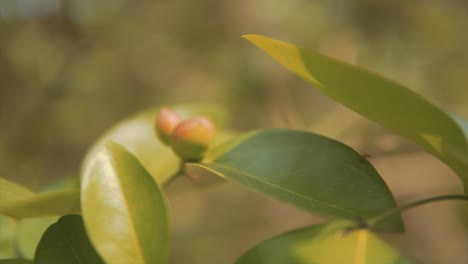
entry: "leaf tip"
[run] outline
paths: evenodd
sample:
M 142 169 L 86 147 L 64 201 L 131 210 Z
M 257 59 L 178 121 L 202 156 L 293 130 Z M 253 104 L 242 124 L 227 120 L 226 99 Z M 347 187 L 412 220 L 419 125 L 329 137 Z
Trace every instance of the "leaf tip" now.
M 260 36 L 256 34 L 245 34 L 241 36 L 243 37 L 242 38 L 246 39 L 250 41 L 251 41 L 251 39 Z
M 113 153 L 129 153 L 129 152 L 124 146 L 117 142 L 113 140 L 107 140 L 100 149 L 99 152 L 107 152 L 109 151 Z
M 264 40 L 268 40 L 269 38 L 266 37 L 261 35 L 255 34 L 244 34 L 246 35 L 242 35 L 242 39 L 243 38 L 247 40 L 255 45 L 257 45 L 260 41 Z
M 117 146 L 117 147 L 121 145 L 120 144 L 113 140 L 109 140 L 105 142 L 104 145 L 107 148 L 109 148 Z

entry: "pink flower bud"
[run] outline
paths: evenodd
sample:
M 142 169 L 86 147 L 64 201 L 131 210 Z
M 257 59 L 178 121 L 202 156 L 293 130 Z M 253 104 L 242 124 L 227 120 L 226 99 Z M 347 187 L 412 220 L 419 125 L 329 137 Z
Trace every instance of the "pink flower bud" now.
M 162 108 L 159 112 L 156 119 L 156 131 L 157 135 L 163 144 L 169 145 L 171 136 L 174 130 L 179 123 L 181 123 L 181 118 L 173 111 L 167 108 Z
M 201 159 L 215 136 L 216 130 L 215 126 L 211 120 L 205 117 L 196 117 L 182 122 L 174 129 L 171 139 L 171 144 L 175 153 L 183 159 L 192 161 Z

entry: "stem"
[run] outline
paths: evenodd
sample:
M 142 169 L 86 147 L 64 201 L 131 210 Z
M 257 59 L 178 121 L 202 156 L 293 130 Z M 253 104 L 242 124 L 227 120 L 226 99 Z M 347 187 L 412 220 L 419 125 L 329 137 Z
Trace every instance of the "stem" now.
M 468 196 L 464 195 L 458 195 L 454 194 L 456 195 L 447 195 L 437 196 L 409 203 L 400 207 L 395 208 L 391 210 L 385 212 L 369 220 L 368 224 L 372 226 L 394 215 L 415 207 L 434 202 L 442 201 L 447 200 L 459 200 L 468 201 Z

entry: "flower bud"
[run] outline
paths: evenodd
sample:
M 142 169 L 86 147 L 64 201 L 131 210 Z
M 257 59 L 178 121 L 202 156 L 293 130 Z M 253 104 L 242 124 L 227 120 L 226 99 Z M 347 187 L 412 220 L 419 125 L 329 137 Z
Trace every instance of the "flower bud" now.
M 193 161 L 201 159 L 215 135 L 215 126 L 209 118 L 201 117 L 196 117 L 182 122 L 174 129 L 171 139 L 171 144 L 175 153 L 184 160 Z
M 173 111 L 167 108 L 162 108 L 159 112 L 156 119 L 156 132 L 158 137 L 161 141 L 163 143 L 167 145 L 171 144 L 170 143 L 170 139 L 173 132 L 177 125 L 182 121 L 180 117 Z

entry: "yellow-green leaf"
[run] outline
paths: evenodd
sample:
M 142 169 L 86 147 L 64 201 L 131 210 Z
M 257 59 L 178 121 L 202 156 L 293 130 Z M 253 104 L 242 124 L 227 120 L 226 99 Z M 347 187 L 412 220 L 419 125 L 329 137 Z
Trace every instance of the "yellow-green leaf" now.
M 0 178 L 0 208 L 6 207 L 13 203 L 16 203 L 17 201 L 26 199 L 34 196 L 35 194 L 34 192 L 23 186 L 3 178 Z
M 398 83 L 379 76 L 366 70 L 327 57 L 277 40 L 257 35 L 248 35 L 243 36 L 271 56 L 286 68 L 299 76 L 325 94 L 360 114 L 396 132 L 417 144 L 447 164 L 459 175 L 467 191 L 468 185 L 468 151 L 466 121 L 447 112 L 432 104 L 427 100 L 406 87 Z
M 138 160 L 123 147 L 115 142 L 108 142 L 97 152 L 82 176 L 82 190 L 81 197 L 83 218 L 88 235 L 93 245 L 106 263 L 121 264 L 167 263 L 169 252 L 169 236 L 167 208 L 164 195 L 160 187 Z
M 18 200 L 11 204 L 0 207 L 0 213 L 16 218 L 25 218 L 42 217 L 67 214 L 80 212 L 80 192 L 77 188 L 76 190 L 72 190 L 53 192 L 38 193 L 25 199 Z
M 310 264 L 314 263 L 321 264 L 337 264 L 341 263 L 352 264 L 375 264 L 379 263 L 392 264 L 408 264 L 411 262 L 406 259 L 395 249 L 388 245 L 371 232 L 365 229 L 346 231 L 351 223 L 343 222 L 334 222 L 323 224 L 297 230 L 274 237 L 255 246 L 239 258 L 236 264 Z
M 16 254 L 14 244 L 14 238 L 16 230 L 16 222 L 12 219 L 4 216 L 0 216 L 0 259 L 5 258 L 16 257 Z
M 43 192 L 37 193 L 32 191 L 25 187 L 5 179 L 0 178 L 0 213 L 15 218 L 27 218 L 60 215 L 79 212 L 79 195 L 80 191 L 77 189 L 73 189 L 49 192 Z
M 26 218 L 15 221 L 17 224 L 15 233 L 14 246 L 19 256 L 28 259 L 32 259 L 34 255 L 37 246 L 45 230 L 52 224 L 56 222 L 62 214 L 56 214 L 57 216 L 44 217 Z M 43 189 L 44 194 L 53 192 L 58 193 L 67 192 L 79 188 L 78 177 L 64 177 L 51 182 Z M 73 211 L 79 212 L 79 194 L 77 192 L 76 201 L 72 200 L 72 203 L 76 204 L 76 207 Z M 37 211 L 37 208 L 32 209 Z

